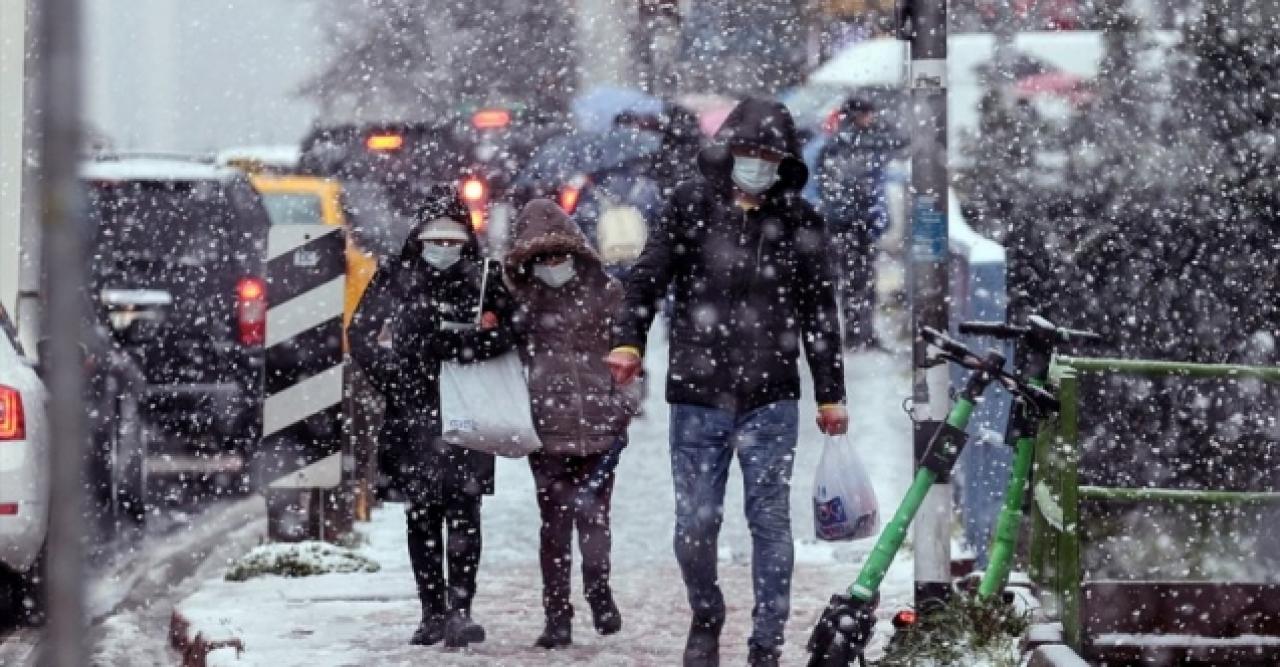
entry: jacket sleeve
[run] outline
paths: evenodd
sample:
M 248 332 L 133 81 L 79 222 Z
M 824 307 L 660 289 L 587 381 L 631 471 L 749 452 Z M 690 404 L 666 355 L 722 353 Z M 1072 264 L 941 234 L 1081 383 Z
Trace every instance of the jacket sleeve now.
M 377 270 L 366 289 L 354 313 L 348 331 L 348 340 L 352 356 L 359 365 L 372 385 L 385 396 L 393 388 L 401 374 L 400 358 L 392 348 L 384 347 L 378 343 L 379 335 L 393 322 L 397 308 L 397 300 L 392 288 L 394 284 L 394 268 L 389 264 L 382 264 Z
M 673 274 L 673 261 L 680 241 L 678 232 L 681 209 L 683 205 L 685 188 L 681 187 L 676 190 L 649 232 L 645 247 L 627 277 L 624 300 L 614 321 L 613 347 L 629 346 L 643 352 L 650 328 L 656 313 L 659 302 L 665 295 Z
M 494 312 L 498 319 L 498 326 L 489 330 L 438 331 L 431 341 L 431 352 L 440 360 L 466 363 L 491 359 L 512 349 L 515 338 L 513 331 L 514 303 L 502 280 L 500 265 L 495 262 L 490 267 L 485 296 L 486 311 Z
M 841 336 L 836 294 L 836 280 L 829 260 L 825 252 L 828 245 L 823 220 L 807 203 L 796 202 L 803 210 L 802 221 L 796 241 L 799 256 L 797 270 L 798 315 L 806 358 L 813 377 L 816 399 L 819 404 L 842 403 L 845 399 L 845 388 Z

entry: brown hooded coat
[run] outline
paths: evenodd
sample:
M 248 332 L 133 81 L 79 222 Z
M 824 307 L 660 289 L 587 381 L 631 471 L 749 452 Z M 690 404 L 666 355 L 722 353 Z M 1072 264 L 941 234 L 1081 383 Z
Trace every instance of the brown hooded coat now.
M 639 406 L 637 382 L 626 388 L 616 387 L 604 359 L 610 350 L 612 317 L 622 303 L 623 292 L 619 283 L 605 273 L 599 257 L 577 225 L 553 201 L 538 198 L 523 208 L 515 224 L 513 244 L 504 262 L 504 277 L 519 307 L 515 326 L 522 335 L 521 355 L 529 372 L 529 390 L 534 421 L 546 454 L 583 456 L 606 451 L 625 432 L 631 416 Z M 561 288 L 552 288 L 534 277 L 531 259 L 546 254 L 571 254 L 577 275 Z

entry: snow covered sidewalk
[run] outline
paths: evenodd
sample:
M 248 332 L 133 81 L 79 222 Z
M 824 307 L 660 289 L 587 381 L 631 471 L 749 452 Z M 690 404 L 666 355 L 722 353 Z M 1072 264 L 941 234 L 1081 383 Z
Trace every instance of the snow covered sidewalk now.
M 243 650 L 230 646 L 210 652 L 208 665 L 259 665 L 277 667 L 328 665 L 540 665 L 544 664 L 679 665 L 689 614 L 672 549 L 673 503 L 667 447 L 667 407 L 662 398 L 661 372 L 656 372 L 645 417 L 632 425 L 631 444 L 622 457 L 614 500 L 614 582 L 616 598 L 624 616 L 623 632 L 602 638 L 592 630 L 576 571 L 574 647 L 551 654 L 531 646 L 543 626 L 537 561 L 539 521 L 530 472 L 525 461 L 499 461 L 496 495 L 484 505 L 484 551 L 473 615 L 486 628 L 489 640 L 463 651 L 408 646 L 407 641 L 420 618 L 405 546 L 402 505 L 385 505 L 362 530 L 368 541 L 356 550 L 381 565 L 379 572 L 321 575 L 298 579 L 263 577 L 237 583 L 212 578 L 177 607 L 187 625 L 178 631 L 213 642 L 236 638 Z M 868 464 L 884 514 L 890 513 L 910 479 L 910 422 L 899 406 L 909 390 L 906 359 L 883 352 L 851 356 L 848 373 L 853 438 Z M 792 515 L 797 554 L 793 601 L 783 664 L 801 664 L 808 632 L 828 597 L 851 581 L 871 541 L 832 545 L 812 538 L 811 484 L 823 441 L 814 424 L 814 406 L 802 402 L 801 431 L 792 494 Z M 744 664 L 751 612 L 750 539 L 742 516 L 741 481 L 735 466 L 730 482 L 720 554 L 720 572 L 729 612 L 722 644 L 724 665 Z M 886 614 L 911 599 L 911 563 L 908 549 L 891 570 L 884 592 Z M 650 359 L 665 359 L 665 351 L 656 341 Z

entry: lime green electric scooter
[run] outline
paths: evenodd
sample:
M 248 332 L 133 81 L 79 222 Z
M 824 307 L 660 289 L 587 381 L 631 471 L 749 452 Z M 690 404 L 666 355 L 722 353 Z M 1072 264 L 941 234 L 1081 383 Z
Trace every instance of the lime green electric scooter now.
M 845 593 L 834 595 L 815 627 L 808 643 L 810 667 L 844 667 L 861 658 L 875 628 L 880 585 L 904 541 L 909 527 L 929 491 L 939 476 L 950 472 L 967 441 L 966 429 L 976 403 L 991 383 L 999 384 L 1027 406 L 1035 416 L 1058 410 L 1058 400 L 1044 389 L 1022 380 L 1003 370 L 1005 357 L 994 349 L 981 356 L 942 332 L 923 326 L 920 336 L 937 352 L 930 363 L 954 363 L 968 369 L 970 373 L 946 420 L 932 436 L 912 483 L 894 515 L 885 527 L 854 582 Z

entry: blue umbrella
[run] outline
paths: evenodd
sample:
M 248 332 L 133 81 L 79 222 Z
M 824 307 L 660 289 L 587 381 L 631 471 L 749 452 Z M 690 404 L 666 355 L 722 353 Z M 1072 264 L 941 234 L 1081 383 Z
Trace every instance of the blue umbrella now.
M 604 132 L 609 130 L 616 115 L 625 111 L 632 111 L 644 114 L 659 115 L 663 110 L 663 104 L 661 100 L 638 90 L 618 87 L 603 86 L 591 89 L 574 99 L 571 106 L 577 128 L 587 132 Z

